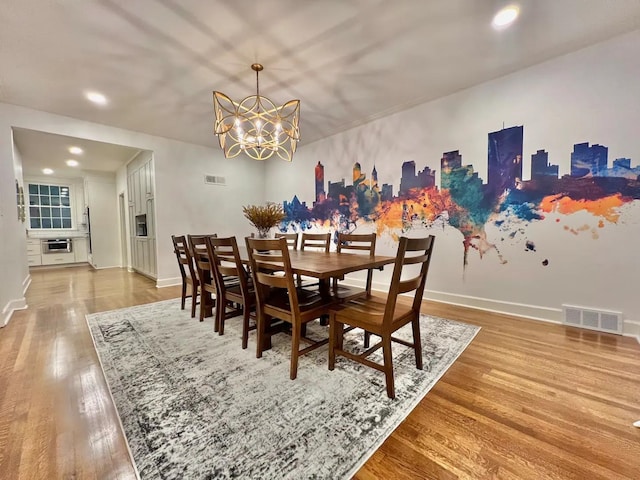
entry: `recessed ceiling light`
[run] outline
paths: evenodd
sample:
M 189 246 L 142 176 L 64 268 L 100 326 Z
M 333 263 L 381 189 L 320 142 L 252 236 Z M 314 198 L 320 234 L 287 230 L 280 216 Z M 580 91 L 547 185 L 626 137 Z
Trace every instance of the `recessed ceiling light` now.
M 493 18 L 492 25 L 494 29 L 502 29 L 507 27 L 511 25 L 517 18 L 519 14 L 519 7 L 515 5 L 510 5 L 500 10 Z
M 71 167 L 75 167 L 79 165 L 79 162 L 76 160 L 72 159 L 68 159 L 67 161 L 66 159 L 66 165 L 70 166 Z
M 48 175 L 50 175 L 54 173 L 54 172 L 55 171 L 50 168 L 44 168 L 43 170 L 42 168 L 42 173 Z
M 73 146 L 69 148 L 69 152 L 72 154 L 76 155 L 80 155 L 83 153 L 83 149 L 79 147 L 75 146 Z
M 101 105 L 106 105 L 108 102 L 106 96 L 101 93 L 93 91 L 89 91 L 85 93 L 86 98 L 90 101 L 96 104 Z

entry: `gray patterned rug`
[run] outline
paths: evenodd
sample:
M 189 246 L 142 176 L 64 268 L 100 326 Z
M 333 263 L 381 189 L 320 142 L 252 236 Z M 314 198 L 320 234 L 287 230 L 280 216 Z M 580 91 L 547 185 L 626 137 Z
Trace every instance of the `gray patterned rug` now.
M 88 315 L 87 320 L 137 468 L 142 479 L 213 479 L 223 478 L 288 479 L 338 479 L 351 477 L 409 413 L 473 339 L 479 327 L 424 315 L 421 322 L 424 353 L 424 371 L 416 370 L 412 350 L 401 345 L 394 345 L 396 400 L 390 400 L 385 393 L 384 374 L 345 359 L 339 359 L 333 372 L 327 369 L 327 346 L 301 357 L 296 381 L 289 380 L 290 337 L 283 333 L 273 336 L 273 348 L 260 359 L 255 359 L 255 331 L 251 334 L 248 350 L 241 350 L 240 318 L 226 321 L 224 337 L 214 333 L 211 319 L 201 323 L 179 308 L 180 300 L 170 300 L 130 308 Z M 315 322 L 308 329 L 323 339 L 329 332 Z M 362 334 L 353 330 L 344 341 L 362 345 Z M 400 334 L 410 338 L 410 326 Z

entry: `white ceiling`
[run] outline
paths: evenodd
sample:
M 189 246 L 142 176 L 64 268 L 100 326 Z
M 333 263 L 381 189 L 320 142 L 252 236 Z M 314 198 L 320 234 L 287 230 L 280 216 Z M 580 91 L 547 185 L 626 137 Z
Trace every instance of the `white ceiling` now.
M 248 66 L 257 61 L 266 66 L 260 77 L 261 92 L 279 104 L 296 97 L 301 100 L 301 146 L 345 129 L 428 100 L 434 99 L 635 29 L 640 28 L 640 0 L 520 0 L 521 16 L 511 28 L 496 33 L 490 25 L 493 14 L 508 2 L 493 0 L 140 0 L 3 0 L 0 4 L 0 101 L 114 126 L 205 145 L 218 145 L 212 133 L 212 90 L 220 90 L 236 100 L 255 92 L 255 76 Z M 110 97 L 110 105 L 100 109 L 83 99 L 83 90 L 96 89 Z
M 42 169 L 47 168 L 54 169 L 54 177 L 74 178 L 83 176 L 87 171 L 114 172 L 141 151 L 134 148 L 53 134 L 18 128 L 13 128 L 13 138 L 22 158 L 23 176 L 43 176 Z M 80 147 L 84 153 L 77 155 L 71 154 L 68 149 L 73 146 Z M 76 159 L 79 163 L 78 167 L 70 167 L 65 164 L 66 159 Z

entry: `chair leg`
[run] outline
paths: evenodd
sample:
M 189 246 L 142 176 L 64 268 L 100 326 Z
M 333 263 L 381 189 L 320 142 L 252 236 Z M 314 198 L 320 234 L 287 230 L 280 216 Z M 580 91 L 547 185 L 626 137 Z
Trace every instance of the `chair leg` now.
M 343 350 L 344 332 L 344 328 L 345 324 L 340 322 L 337 322 L 336 331 L 336 346 L 338 350 Z
M 218 331 L 219 335 L 224 335 L 224 326 L 226 318 L 226 308 L 227 302 L 225 297 L 220 294 L 216 300 L 216 306 L 220 305 L 219 308 L 220 314 L 218 324 Z
M 250 312 L 250 307 L 247 305 L 243 305 L 243 321 L 242 344 L 242 349 L 246 349 L 248 345 L 248 334 L 249 330 Z
M 301 325 L 297 325 L 296 323 L 292 323 L 292 343 L 291 358 L 290 375 L 290 379 L 292 380 L 296 379 L 297 375 L 298 364 L 299 350 L 301 329 Z
M 218 332 L 219 336 L 223 334 L 223 331 L 221 331 L 221 325 L 223 325 L 225 312 L 224 310 L 223 303 L 217 300 L 214 306 L 215 310 L 214 332 Z
M 182 285 L 181 300 L 181 310 L 184 310 L 185 308 L 186 294 L 187 286 L 186 282 L 183 281 Z
M 205 313 L 207 306 L 208 301 L 206 299 L 208 298 L 208 294 L 204 292 L 201 292 L 201 297 L 199 313 L 199 321 L 202 322 L 204 321 Z M 214 331 L 218 331 L 215 328 L 215 321 L 214 324 Z
M 413 319 L 412 324 L 413 335 L 415 356 L 416 362 L 416 368 L 422 371 L 423 367 L 422 348 L 421 344 L 420 325 L 420 319 L 418 315 L 417 317 Z
M 370 346 L 370 339 L 371 333 L 365 330 L 364 335 L 364 346 L 365 348 L 369 348 Z
M 256 358 L 261 358 L 263 351 L 263 346 L 265 334 L 265 323 L 264 314 L 258 311 L 256 314 L 256 320 L 257 324 L 256 328 L 257 332 L 257 339 Z
M 196 306 L 198 293 L 198 289 L 199 288 L 194 285 L 192 285 L 192 296 L 191 294 L 192 299 L 191 314 L 191 318 L 195 318 L 196 314 Z
M 335 367 L 335 359 L 336 337 L 336 316 L 333 312 L 330 317 L 329 330 L 329 352 L 328 369 L 333 371 Z
M 394 381 L 393 366 L 391 346 L 391 334 L 384 334 L 382 339 L 383 347 L 384 368 L 385 374 L 387 391 L 388 397 L 394 399 L 395 397 Z

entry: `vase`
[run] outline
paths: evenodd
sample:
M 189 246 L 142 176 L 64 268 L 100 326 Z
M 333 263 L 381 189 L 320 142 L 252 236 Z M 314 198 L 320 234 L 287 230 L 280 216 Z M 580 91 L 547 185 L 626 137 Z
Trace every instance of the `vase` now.
M 271 228 L 270 227 L 268 228 L 258 228 L 258 233 L 257 238 L 263 239 L 267 239 L 270 238 L 270 232 Z

